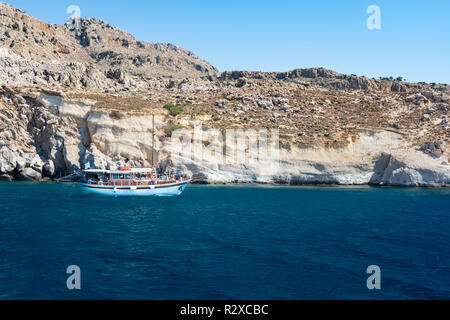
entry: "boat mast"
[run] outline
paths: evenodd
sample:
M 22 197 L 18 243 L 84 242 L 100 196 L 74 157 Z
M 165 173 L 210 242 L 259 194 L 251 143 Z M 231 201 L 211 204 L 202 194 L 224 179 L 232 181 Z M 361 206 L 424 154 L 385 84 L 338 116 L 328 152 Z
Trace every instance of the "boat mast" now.
M 151 158 L 152 160 L 152 168 L 154 168 L 154 139 L 155 133 L 154 135 L 155 131 L 155 117 L 153 113 L 152 114 L 152 152 L 151 150 L 152 154 Z

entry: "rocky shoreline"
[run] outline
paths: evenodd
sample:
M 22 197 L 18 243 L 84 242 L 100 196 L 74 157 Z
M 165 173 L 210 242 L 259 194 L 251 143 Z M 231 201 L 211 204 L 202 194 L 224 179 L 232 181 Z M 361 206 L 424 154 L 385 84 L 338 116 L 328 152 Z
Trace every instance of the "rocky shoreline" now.
M 0 26 L 7 31 L 0 35 L 0 181 L 53 179 L 79 172 L 86 163 L 95 168 L 116 168 L 120 166 L 149 167 L 153 158 L 158 168 L 193 176 L 198 183 L 248 183 L 302 185 L 310 184 L 420 186 L 429 187 L 450 186 L 449 122 L 450 86 L 445 84 L 410 83 L 391 79 L 374 79 L 353 75 L 346 75 L 322 68 L 299 69 L 288 72 L 260 72 L 234 71 L 222 73 L 189 51 L 170 44 L 157 44 L 138 41 L 133 36 L 98 19 L 82 19 L 80 32 L 71 30 L 68 25 L 56 26 L 40 21 L 9 5 L 0 2 Z M 214 163 L 201 158 L 188 158 L 178 155 L 170 137 L 176 129 L 192 130 L 199 122 L 203 132 L 213 129 L 222 133 L 225 139 L 227 130 L 279 130 L 279 159 L 252 163 Z M 217 143 L 206 136 L 200 142 L 205 150 Z M 151 143 L 152 131 L 150 113 L 155 115 L 155 145 Z M 241 151 L 247 157 L 252 154 L 251 148 L 244 146 Z M 235 152 L 237 146 L 226 152 Z

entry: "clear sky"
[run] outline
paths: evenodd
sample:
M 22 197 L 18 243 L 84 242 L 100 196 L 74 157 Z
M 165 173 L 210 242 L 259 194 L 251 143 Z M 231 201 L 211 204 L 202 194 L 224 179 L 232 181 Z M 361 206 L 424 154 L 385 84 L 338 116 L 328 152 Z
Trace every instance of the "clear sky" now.
M 172 43 L 191 50 L 201 58 L 209 61 L 220 70 L 286 71 L 306 67 L 324 67 L 344 73 L 373 77 L 388 76 L 403 76 L 408 81 L 421 81 L 443 83 L 450 83 L 450 0 L 369 0 L 280 0 L 276 1 L 262 0 L 175 0 L 167 1 L 141 0 L 38 0 L 5 0 L 9 3 L 48 23 L 61 24 L 67 20 L 66 8 L 70 5 L 79 5 L 82 17 L 97 17 L 131 33 L 139 40 Z M 371 5 L 377 5 L 381 10 L 381 30 L 369 30 L 365 24 L 369 15 L 365 10 Z

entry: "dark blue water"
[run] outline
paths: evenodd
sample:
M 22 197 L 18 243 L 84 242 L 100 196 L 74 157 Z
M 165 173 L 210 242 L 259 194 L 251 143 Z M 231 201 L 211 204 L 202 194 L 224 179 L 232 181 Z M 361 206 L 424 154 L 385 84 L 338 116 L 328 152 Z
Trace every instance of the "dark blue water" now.
M 0 183 L 0 298 L 55 299 L 358 299 L 387 299 L 450 298 L 450 189 L 436 189 L 346 187 L 190 186 L 181 197 L 161 198 L 110 198 L 83 196 L 75 184 Z M 81 291 L 69 291 L 66 286 L 66 267 L 77 264 L 81 269 Z M 366 286 L 366 268 L 370 265 L 380 265 L 382 290 L 369 291 Z

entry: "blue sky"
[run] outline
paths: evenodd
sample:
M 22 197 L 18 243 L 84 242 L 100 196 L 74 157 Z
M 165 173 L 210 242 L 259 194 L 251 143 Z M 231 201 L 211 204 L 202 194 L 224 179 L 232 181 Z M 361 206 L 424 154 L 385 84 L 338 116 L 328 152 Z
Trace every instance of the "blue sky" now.
M 6 0 L 11 4 L 46 22 L 61 24 L 67 20 L 66 8 L 73 4 L 81 7 L 81 17 L 97 17 L 131 33 L 139 40 L 154 42 L 167 42 L 179 45 L 192 51 L 201 58 L 209 61 L 221 71 L 230 70 L 282 71 L 306 67 L 324 67 L 344 73 L 373 77 L 388 76 L 402 76 L 409 81 L 421 81 L 443 83 L 450 83 L 450 0 L 415 1 L 355 0 L 326 1 L 322 0 L 280 0 L 276 1 L 256 0 L 174 0 L 170 1 L 136 0 L 120 1 L 88 0 Z M 369 30 L 366 26 L 367 15 L 366 10 L 369 5 L 378 5 L 381 10 L 381 30 Z

